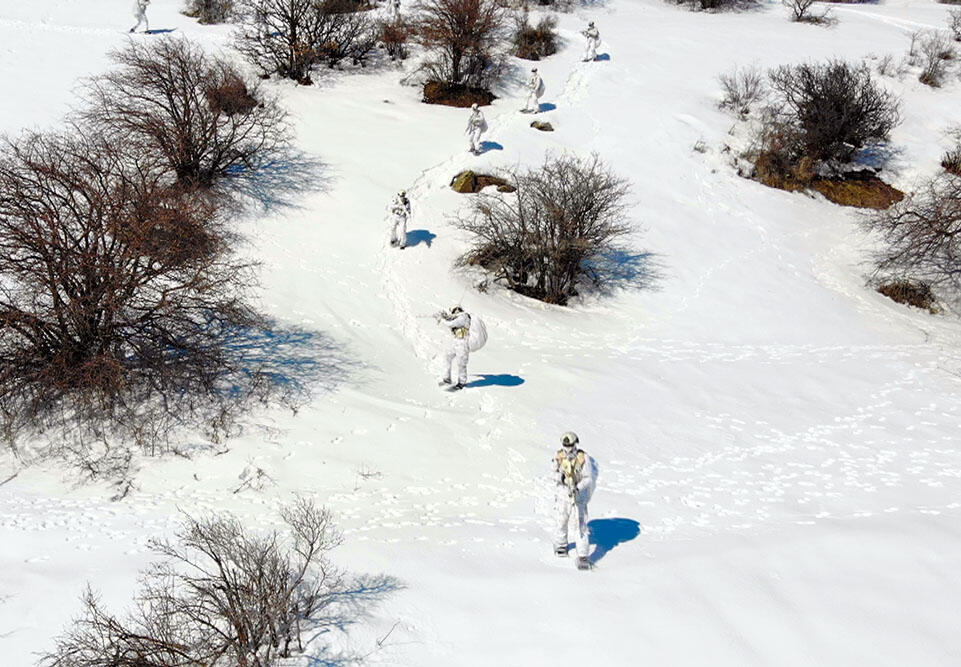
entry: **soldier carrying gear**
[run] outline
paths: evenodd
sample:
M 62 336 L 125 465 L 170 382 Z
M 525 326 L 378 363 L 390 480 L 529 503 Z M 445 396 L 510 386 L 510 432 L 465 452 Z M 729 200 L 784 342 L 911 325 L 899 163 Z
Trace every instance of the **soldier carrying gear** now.
M 407 244 L 407 227 L 411 214 L 411 204 L 408 198 L 405 190 L 401 190 L 393 199 L 388 208 L 388 213 L 392 223 L 390 242 L 391 246 L 399 246 L 400 249 L 404 249 Z
M 440 381 L 440 385 L 449 385 L 452 381 L 452 363 L 456 361 L 458 372 L 458 380 L 451 388 L 451 390 L 461 390 L 467 382 L 467 365 L 470 351 L 469 344 L 471 317 L 459 305 L 455 305 L 446 312 L 437 313 L 438 322 L 449 328 L 453 337 L 452 343 L 445 356 L 445 374 Z
M 597 50 L 600 44 L 600 37 L 599 32 L 595 26 L 593 21 L 588 23 L 588 28 L 581 33 L 586 37 L 587 41 L 585 53 L 583 60 L 586 62 L 596 60 Z
M 556 486 L 555 503 L 556 520 L 554 540 L 555 553 L 559 556 L 566 556 L 568 551 L 569 526 L 573 513 L 577 518 L 577 530 L 575 534 L 575 542 L 578 569 L 586 570 L 591 567 L 588 559 L 589 543 L 587 504 L 592 494 L 596 480 L 595 466 L 593 460 L 582 450 L 578 448 L 579 440 L 575 433 L 567 432 L 562 437 L 562 447 L 556 452 L 553 463 Z
M 149 32 L 149 22 L 146 15 L 146 10 L 150 0 L 135 0 L 133 7 L 133 14 L 137 21 L 136 25 L 128 31 L 131 33 L 135 32 L 140 27 L 141 23 L 145 23 L 145 32 Z

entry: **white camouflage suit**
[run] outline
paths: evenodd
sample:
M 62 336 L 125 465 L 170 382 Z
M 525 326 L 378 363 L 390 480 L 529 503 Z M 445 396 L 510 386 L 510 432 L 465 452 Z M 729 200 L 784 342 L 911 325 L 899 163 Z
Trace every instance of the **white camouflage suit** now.
M 402 249 L 406 247 L 407 243 L 407 226 L 411 213 L 411 204 L 409 199 L 405 196 L 398 193 L 394 198 L 388 208 L 388 211 L 392 225 L 390 241 L 392 245 L 397 245 Z
M 143 22 L 145 26 L 145 31 L 149 31 L 149 22 L 146 15 L 146 9 L 150 1 L 151 0 L 135 0 L 133 6 L 133 14 L 137 21 L 136 25 L 130 29 L 130 32 L 135 32 L 140 26 Z
M 589 547 L 588 514 L 587 506 L 595 485 L 595 467 L 591 458 L 582 450 L 572 447 L 570 456 L 564 447 L 557 451 L 553 460 L 553 473 L 556 484 L 555 503 L 556 520 L 554 535 L 554 547 L 566 549 L 569 542 L 569 527 L 572 517 L 572 513 L 576 514 L 577 528 L 574 536 L 576 553 L 579 558 L 588 558 Z M 573 475 L 573 498 L 570 492 L 570 475 Z
M 457 383 L 463 385 L 467 383 L 467 367 L 469 356 L 469 341 L 470 315 L 464 311 L 454 315 L 447 313 L 442 313 L 442 325 L 450 329 L 452 336 L 452 342 L 445 356 L 445 363 L 443 381 L 448 382 L 452 380 L 452 364 L 456 361 L 457 369 Z
M 486 128 L 486 121 L 482 113 L 479 109 L 473 109 L 469 118 L 466 131 L 469 137 L 470 145 L 469 150 L 474 153 L 479 152 L 481 144 L 481 136 Z
M 536 71 L 532 71 L 529 79 L 527 85 L 529 93 L 524 107 L 524 111 L 538 112 L 540 108 L 539 99 L 543 92 L 544 85 L 542 79 Z
M 592 24 L 582 33 L 587 39 L 584 61 L 592 61 L 596 59 L 597 53 L 597 49 L 600 44 L 599 30 Z

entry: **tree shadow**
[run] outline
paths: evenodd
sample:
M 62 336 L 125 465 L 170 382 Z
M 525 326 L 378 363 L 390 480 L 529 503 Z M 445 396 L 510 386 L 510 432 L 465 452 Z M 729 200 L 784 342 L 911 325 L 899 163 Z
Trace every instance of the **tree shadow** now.
M 350 626 L 366 618 L 374 607 L 390 595 L 405 588 L 401 581 L 389 575 L 379 574 L 377 575 L 359 575 L 350 578 L 332 592 L 327 603 L 327 613 L 304 630 L 312 634 L 305 644 L 304 658 L 308 667 L 342 667 L 359 664 L 366 655 L 356 652 L 333 652 L 324 640 L 324 635 L 333 631 L 346 633 Z M 381 639 L 372 650 L 381 647 Z
M 236 167 L 228 171 L 228 178 L 222 180 L 224 190 L 241 198 L 254 201 L 266 211 L 294 206 L 294 201 L 306 193 L 326 190 L 333 180 L 326 169 L 327 165 L 318 158 L 296 150 L 284 149 L 265 155 L 261 161 L 254 165 Z
M 888 142 L 877 142 L 863 147 L 856 152 L 852 159 L 853 164 L 863 167 L 867 167 L 879 171 L 903 155 L 903 149 Z
M 478 154 L 482 154 L 494 150 L 503 150 L 504 147 L 498 142 L 490 141 L 483 141 L 480 146 Z
M 588 524 L 591 541 L 596 547 L 590 557 L 591 562 L 595 563 L 602 559 L 606 554 L 619 545 L 632 540 L 640 535 L 640 524 L 635 520 L 623 518 L 592 519 Z
M 360 364 L 348 356 L 345 348 L 324 333 L 291 327 L 284 327 L 273 321 L 266 321 L 259 326 L 227 329 L 222 332 L 222 341 L 233 371 L 222 385 L 227 393 L 245 394 L 252 392 L 251 387 L 256 386 L 256 393 L 280 398 L 285 404 L 293 407 L 307 400 L 318 391 L 329 392 L 346 381 L 360 368 Z
M 552 103 L 540 103 L 538 109 L 538 113 L 556 110 L 556 105 Z
M 407 247 L 411 247 L 416 246 L 423 242 L 428 248 L 430 248 L 434 239 L 436 238 L 436 234 L 431 233 L 427 230 L 420 229 L 416 230 L 411 230 L 407 232 Z
M 489 386 L 515 387 L 524 384 L 525 380 L 521 377 L 509 374 L 479 374 L 480 379 L 471 381 L 465 385 L 465 388 L 473 388 Z
M 649 289 L 656 289 L 663 276 L 661 265 L 656 254 L 649 252 L 635 252 L 628 249 L 615 248 L 584 264 L 585 269 L 594 282 L 594 287 L 606 295 L 618 288 Z

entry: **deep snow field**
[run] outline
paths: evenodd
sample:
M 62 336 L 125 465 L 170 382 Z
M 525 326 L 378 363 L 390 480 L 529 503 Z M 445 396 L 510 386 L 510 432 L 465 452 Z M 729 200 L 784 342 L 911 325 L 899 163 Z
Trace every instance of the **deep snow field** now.
M 324 165 L 321 177 L 285 205 L 254 211 L 236 223 L 262 267 L 262 307 L 281 322 L 324 333 L 357 368 L 351 377 L 294 414 L 281 409 L 251 414 L 224 453 L 141 461 L 135 491 L 118 503 L 109 485 L 85 484 L 53 463 L 22 468 L 5 453 L 0 460 L 0 493 L 0 666 L 30 666 L 76 612 L 87 581 L 115 612 L 125 607 L 150 556 L 145 542 L 175 528 L 183 512 L 228 509 L 254 526 L 274 526 L 277 506 L 302 493 L 331 508 L 345 537 L 333 560 L 358 572 L 384 572 L 405 585 L 343 635 L 321 637 L 330 650 L 312 664 L 336 664 L 339 650 L 365 652 L 373 665 L 959 665 L 961 658 L 961 323 L 950 313 L 934 316 L 896 304 L 864 287 L 870 243 L 857 228 L 855 212 L 816 198 L 769 189 L 735 174 L 722 150 L 735 119 L 717 110 L 717 75 L 739 65 L 771 66 L 832 57 L 903 56 L 913 30 L 943 27 L 949 6 L 918 0 L 836 6 L 834 28 L 789 23 L 780 3 L 741 13 L 701 15 L 658 0 L 613 0 L 559 16 L 563 50 L 540 64 L 554 134 L 530 130 L 519 86 L 530 65 L 520 60 L 487 114 L 491 149 L 477 158 L 466 152 L 466 110 L 423 105 L 395 65 L 320 74 L 314 87 L 267 81 L 295 119 L 297 146 Z M 650 254 L 646 273 L 607 296 L 587 298 L 569 308 L 547 306 L 496 288 L 480 294 L 451 265 L 467 242 L 448 217 L 468 200 L 446 186 L 461 168 L 536 165 L 548 151 L 596 152 L 633 185 L 635 247 Z M 78 81 L 107 68 L 106 51 L 126 41 L 130 0 L 0 0 L 0 132 L 54 126 L 75 101 Z M 548 463 L 565 430 L 575 430 L 601 470 L 592 502 L 595 569 L 586 573 L 550 553 Z M 937 171 L 947 125 L 961 122 L 961 80 L 934 91 L 910 77 L 882 81 L 903 96 L 903 121 L 891 138 L 899 152 L 885 177 L 906 191 Z M 486 319 L 491 342 L 470 360 L 471 386 L 455 395 L 435 386 L 446 333 L 426 315 L 457 302 Z M 203 27 L 178 13 L 182 0 L 153 0 L 150 26 L 195 39 L 212 51 L 229 48 L 230 26 Z M 414 200 L 413 246 L 401 252 L 389 247 L 383 206 L 403 187 Z M 583 64 L 580 28 L 595 19 L 606 58 Z M 266 474 L 258 488 L 235 489 L 258 467 Z

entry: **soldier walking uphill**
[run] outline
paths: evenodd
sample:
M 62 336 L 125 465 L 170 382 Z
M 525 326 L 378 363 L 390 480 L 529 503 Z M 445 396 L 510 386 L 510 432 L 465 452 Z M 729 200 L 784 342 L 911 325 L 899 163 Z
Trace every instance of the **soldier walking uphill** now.
M 553 462 L 554 477 L 556 483 L 555 504 L 556 520 L 554 538 L 555 555 L 567 556 L 570 522 L 576 518 L 576 531 L 574 535 L 578 570 L 590 570 L 589 553 L 589 538 L 587 505 L 593 492 L 596 481 L 595 467 L 590 457 L 582 450 L 578 448 L 579 440 L 575 433 L 567 432 L 562 437 L 562 447 L 555 454 Z

